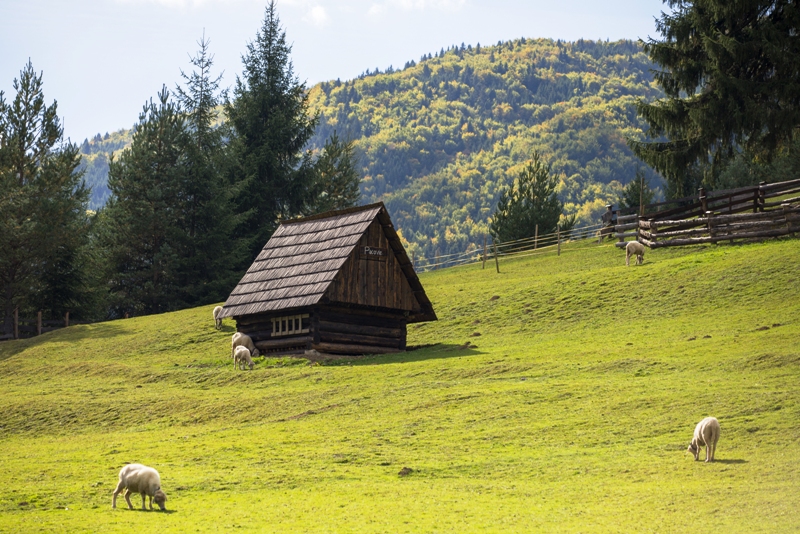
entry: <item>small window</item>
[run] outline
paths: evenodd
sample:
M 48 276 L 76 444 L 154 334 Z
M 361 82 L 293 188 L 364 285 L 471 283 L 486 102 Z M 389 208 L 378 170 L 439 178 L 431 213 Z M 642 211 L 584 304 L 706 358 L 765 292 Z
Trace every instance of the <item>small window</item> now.
M 309 314 L 300 314 L 302 315 L 297 315 L 272 318 L 272 337 L 284 336 L 300 334 L 309 332 L 309 326 L 308 324 Z

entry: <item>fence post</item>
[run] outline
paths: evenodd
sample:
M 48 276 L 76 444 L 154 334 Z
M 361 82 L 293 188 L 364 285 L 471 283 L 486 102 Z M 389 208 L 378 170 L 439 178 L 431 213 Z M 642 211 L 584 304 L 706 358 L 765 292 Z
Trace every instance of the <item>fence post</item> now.
M 705 187 L 700 187 L 699 190 L 699 199 L 701 203 L 702 212 L 704 213 L 708 210 L 708 206 L 706 192 L 704 188 Z
M 14 339 L 19 339 L 19 335 L 18 312 L 18 307 L 14 309 L 13 320 Z
M 560 256 L 561 245 L 560 236 L 560 227 L 557 226 L 557 256 Z
M 786 223 L 786 231 L 787 235 L 790 233 L 791 229 L 791 225 L 789 219 L 789 212 L 790 206 L 788 202 L 783 202 L 781 206 L 783 211 L 783 213 Z
M 713 212 L 711 211 L 707 211 L 706 210 L 705 215 L 707 219 L 707 226 L 708 232 L 710 237 L 713 238 L 715 237 L 715 232 L 713 226 Z
M 764 211 L 765 196 L 765 192 L 763 188 L 766 184 L 766 181 L 761 181 L 756 192 L 756 196 L 754 208 L 754 213 L 759 211 L 762 212 Z
M 536 224 L 535 227 L 535 233 L 534 246 L 534 250 L 538 249 L 537 248 L 538 242 L 538 224 Z
M 37 317 L 37 336 L 41 335 L 42 333 L 42 312 L 38 310 Z
M 498 255 L 496 242 L 493 237 L 494 260 L 495 259 L 496 266 L 496 270 L 499 275 L 500 272 Z
M 485 266 L 487 254 L 487 239 L 486 234 L 484 234 L 483 247 L 482 270 L 483 269 L 485 269 Z
M 67 311 L 65 315 L 65 327 L 69 327 L 69 311 Z

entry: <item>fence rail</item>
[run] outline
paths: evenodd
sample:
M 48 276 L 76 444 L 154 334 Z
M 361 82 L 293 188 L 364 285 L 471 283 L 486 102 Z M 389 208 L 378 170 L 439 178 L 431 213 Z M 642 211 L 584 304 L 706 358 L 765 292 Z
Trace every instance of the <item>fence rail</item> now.
M 639 240 L 648 247 L 655 248 L 670 246 L 680 246 L 707 243 L 715 243 L 728 240 L 778 237 L 800 232 L 800 203 L 783 202 L 778 209 L 766 210 L 762 212 L 718 215 L 711 211 L 707 211 L 704 217 L 681 220 L 639 220 Z
M 15 339 L 22 337 L 31 337 L 77 324 L 87 324 L 82 322 L 70 321 L 70 314 L 66 311 L 65 318 L 56 320 L 43 320 L 41 311 L 37 313 L 37 317 L 29 319 L 19 318 L 19 314 L 18 309 L 15 309 L 11 318 L 11 331 L 0 330 L 0 341 Z
M 597 224 L 574 228 L 567 232 L 558 231 L 539 235 L 537 231 L 533 237 L 504 242 L 494 242 L 485 237 L 482 245 L 474 243 L 470 244 L 465 252 L 442 255 L 436 255 L 432 258 L 413 258 L 414 269 L 418 272 L 425 272 L 450 267 L 479 263 L 495 262 L 495 267 L 499 269 L 498 262 L 500 258 L 509 256 L 522 257 L 538 254 L 553 253 L 560 254 L 560 246 L 567 241 L 577 241 L 597 238 L 604 223 Z

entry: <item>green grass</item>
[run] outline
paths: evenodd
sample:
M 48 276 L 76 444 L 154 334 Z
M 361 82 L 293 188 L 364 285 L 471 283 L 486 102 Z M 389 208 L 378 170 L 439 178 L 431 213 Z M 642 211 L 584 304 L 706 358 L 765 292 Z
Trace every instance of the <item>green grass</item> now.
M 210 307 L 61 330 L 34 339 L 0 344 L 0 532 L 123 532 L 134 528 L 172 532 L 264 531 L 269 532 L 650 532 L 784 532 L 800 530 L 800 285 L 798 278 L 799 240 L 784 240 L 758 244 L 648 251 L 644 266 L 624 267 L 624 253 L 609 246 L 568 244 L 562 254 L 503 261 L 500 274 L 477 265 L 425 274 L 421 278 L 441 320 L 409 327 L 409 344 L 432 345 L 408 353 L 311 365 L 299 359 L 261 359 L 253 372 L 234 372 L 229 357 L 230 321 L 223 332 L 214 331 Z M 160 469 L 169 514 L 111 510 L 111 495 L 124 462 L 142 462 Z M 716 464 L 697 463 L 684 453 L 695 424 L 705 415 L 715 415 L 723 426 Z M 408 477 L 397 476 L 403 466 L 414 470 Z

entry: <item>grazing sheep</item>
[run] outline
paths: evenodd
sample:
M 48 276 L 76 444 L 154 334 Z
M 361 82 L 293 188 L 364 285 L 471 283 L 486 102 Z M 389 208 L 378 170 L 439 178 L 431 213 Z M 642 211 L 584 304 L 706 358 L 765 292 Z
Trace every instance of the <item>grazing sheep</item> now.
M 687 450 L 694 455 L 696 462 L 698 458 L 701 445 L 706 447 L 706 462 L 713 462 L 716 449 L 716 445 L 720 435 L 720 426 L 718 420 L 713 417 L 707 417 L 698 423 L 695 429 L 693 438 Z
M 216 306 L 213 310 L 213 316 L 215 321 L 215 325 L 216 329 L 220 330 L 222 327 L 222 319 L 220 316 L 223 310 L 223 306 Z
M 637 258 L 637 265 L 642 265 L 645 251 L 645 246 L 637 241 L 632 241 L 627 243 L 626 248 L 626 265 L 629 266 L 630 264 L 630 257 L 636 254 Z
M 259 357 L 259 352 L 252 340 L 249 336 L 240 332 L 236 332 L 232 337 L 232 342 L 231 357 L 234 357 L 234 352 L 237 346 L 243 346 L 247 348 L 250 352 L 253 357 Z
M 246 363 L 251 371 L 254 366 L 254 362 L 252 360 L 250 355 L 250 351 L 244 346 L 240 346 L 235 347 L 234 354 L 234 367 L 236 370 L 237 366 L 240 370 L 244 370 L 244 366 Z
M 165 505 L 167 498 L 165 494 L 161 489 L 161 483 L 159 474 L 155 469 L 139 464 L 130 464 L 123 467 L 119 474 L 119 482 L 113 494 L 112 503 L 112 508 L 116 508 L 116 503 L 117 495 L 125 490 L 124 497 L 128 505 L 129 509 L 134 509 L 129 496 L 133 493 L 137 493 L 141 494 L 142 500 L 142 509 L 145 510 L 145 496 L 150 496 L 149 509 L 152 510 L 154 500 L 162 511 L 166 510 Z

